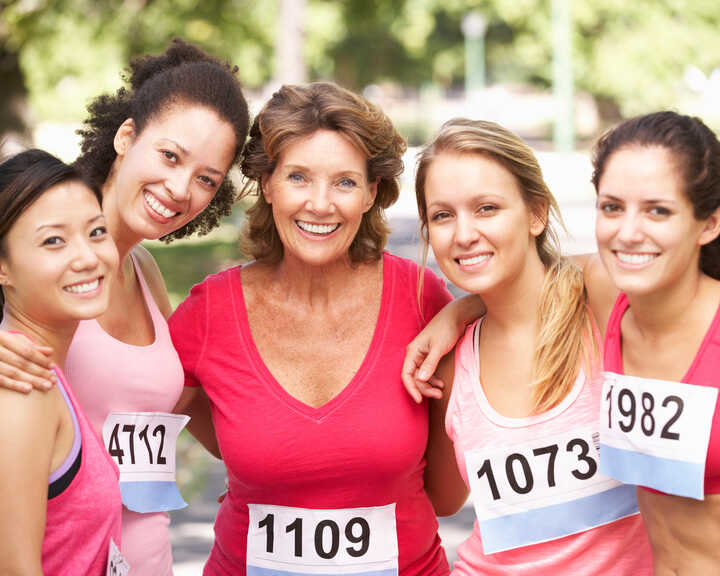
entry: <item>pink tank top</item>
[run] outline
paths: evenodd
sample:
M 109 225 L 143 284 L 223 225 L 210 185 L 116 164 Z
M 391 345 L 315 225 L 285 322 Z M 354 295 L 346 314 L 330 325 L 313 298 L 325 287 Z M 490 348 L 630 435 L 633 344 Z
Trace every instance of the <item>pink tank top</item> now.
M 47 502 L 46 524 L 42 548 L 42 568 L 46 576 L 76 574 L 92 576 L 105 576 L 111 538 L 119 548 L 121 541 L 121 497 L 118 482 L 118 471 L 99 439 L 92 430 L 61 370 L 55 367 L 58 378 L 58 386 L 75 414 L 76 428 L 80 435 L 80 467 L 69 485 L 59 494 Z
M 481 386 L 477 347 L 480 319 L 469 327 L 455 348 L 455 375 L 446 417 L 446 430 L 454 445 L 458 467 L 466 483 L 473 491 L 471 497 L 480 507 L 472 534 L 460 547 L 452 574 L 457 576 L 486 575 L 616 575 L 639 576 L 652 574 L 651 552 L 642 520 L 637 511 L 634 487 L 601 480 L 597 473 L 597 453 L 594 447 L 602 381 L 585 377 L 581 372 L 569 394 L 556 406 L 546 412 L 524 418 L 512 418 L 501 415 L 492 408 Z
M 110 412 L 171 412 L 178 400 L 184 385 L 183 369 L 170 339 L 167 323 L 154 301 L 134 257 L 133 262 L 145 301 L 153 321 L 155 341 L 147 346 L 137 346 L 124 343 L 107 334 L 96 320 L 81 321 L 66 358 L 66 370 L 79 400 L 93 429 L 101 438 L 103 423 Z M 164 512 L 140 514 L 123 507 L 122 524 L 123 554 L 131 567 L 133 576 L 164 576 L 172 574 L 172 557 L 169 539 L 169 515 Z
M 704 338 L 689 369 L 682 379 L 682 383 L 720 388 L 720 308 L 719 306 L 709 329 Z M 615 303 L 608 321 L 605 338 L 604 353 L 604 370 L 623 375 L 621 322 L 623 316 L 629 307 L 629 303 L 626 295 L 621 292 Z M 717 405 L 713 417 L 705 466 L 705 475 L 704 490 L 706 494 L 715 494 L 720 493 L 720 410 Z M 650 488 L 642 487 L 652 492 L 661 493 Z

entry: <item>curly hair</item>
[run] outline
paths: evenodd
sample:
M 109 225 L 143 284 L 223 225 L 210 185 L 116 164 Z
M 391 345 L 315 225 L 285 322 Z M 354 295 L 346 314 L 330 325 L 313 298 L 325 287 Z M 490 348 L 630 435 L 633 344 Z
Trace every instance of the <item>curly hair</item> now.
M 679 114 L 672 111 L 662 111 L 629 119 L 604 134 L 597 142 L 594 151 L 592 181 L 597 191 L 610 157 L 620 149 L 633 146 L 664 148 L 670 153 L 682 179 L 685 194 L 693 206 L 694 217 L 698 220 L 706 220 L 720 205 L 720 142 L 714 132 L 698 118 Z M 720 279 L 720 236 L 701 248 L 699 266 L 702 272 L 716 279 Z
M 233 126 L 236 140 L 236 148 L 233 164 L 237 164 L 246 139 L 249 123 L 248 107 L 236 74 L 238 68 L 219 61 L 199 48 L 176 37 L 162 55 L 148 55 L 132 59 L 123 80 L 130 86 L 121 88 L 114 94 L 103 94 L 90 103 L 83 128 L 76 132 L 82 137 L 81 154 L 76 161 L 77 165 L 97 187 L 102 188 L 109 175 L 116 157 L 114 138 L 117 130 L 126 119 L 132 118 L 139 135 L 147 123 L 179 103 L 197 104 L 212 110 Z M 237 195 L 233 184 L 227 177 L 219 187 L 213 199 L 202 213 L 179 229 L 162 238 L 167 241 L 188 236 L 196 232 L 202 236 L 217 226 L 221 217 L 229 214 Z
M 242 194 L 257 193 L 257 201 L 248 211 L 241 242 L 244 252 L 259 260 L 277 264 L 282 258 L 283 247 L 273 219 L 272 208 L 262 193 L 262 177 L 273 172 L 280 154 L 290 144 L 321 129 L 339 132 L 348 138 L 366 157 L 366 167 L 369 181 L 377 183 L 377 194 L 373 206 L 363 216 L 359 229 L 349 249 L 351 263 L 371 262 L 380 258 L 389 233 L 384 211 L 396 201 L 399 195 L 398 177 L 403 171 L 402 157 L 407 145 L 382 110 L 365 99 L 333 83 L 319 82 L 301 86 L 285 85 L 276 91 L 257 116 L 250 130 L 250 137 L 243 152 L 242 171 L 248 181 Z

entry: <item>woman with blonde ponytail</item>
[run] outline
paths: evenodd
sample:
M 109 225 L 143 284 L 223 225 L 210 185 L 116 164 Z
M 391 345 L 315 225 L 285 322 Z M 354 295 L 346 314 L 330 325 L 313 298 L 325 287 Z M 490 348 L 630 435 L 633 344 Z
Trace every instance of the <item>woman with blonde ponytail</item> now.
M 582 271 L 559 253 L 550 217 L 561 223 L 558 207 L 544 180 L 538 163 L 530 148 L 514 134 L 492 122 L 456 120 L 446 123 L 433 141 L 421 152 L 415 187 L 423 234 L 445 276 L 459 287 L 482 298 L 486 311 L 468 327 L 453 351 L 441 361 L 437 376 L 453 389 L 444 393 L 446 431 L 454 444 L 457 469 L 471 492 L 477 518 L 473 533 L 459 549 L 453 574 L 648 574 L 652 572 L 649 546 L 633 490 L 599 473 L 597 444 L 597 420 L 601 389 L 598 335 L 587 301 Z M 434 483 L 426 478 L 429 491 Z

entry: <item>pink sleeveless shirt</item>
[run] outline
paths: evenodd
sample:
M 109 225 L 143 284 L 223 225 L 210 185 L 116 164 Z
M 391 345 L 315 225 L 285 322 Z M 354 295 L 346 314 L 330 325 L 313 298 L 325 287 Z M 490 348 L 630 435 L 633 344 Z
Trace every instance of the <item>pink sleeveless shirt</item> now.
M 133 412 L 171 412 L 180 396 L 184 383 L 183 369 L 170 339 L 167 323 L 154 301 L 138 265 L 132 259 L 146 304 L 153 321 L 155 341 L 147 346 L 137 346 L 124 343 L 107 334 L 96 320 L 81 321 L 66 358 L 66 370 L 79 400 L 93 429 L 102 438 L 102 425 L 109 413 L 122 411 Z M 123 507 L 122 522 L 122 552 L 130 566 L 134 576 L 166 576 L 172 573 L 172 557 L 169 538 L 169 515 L 164 512 L 140 514 Z
M 683 383 L 720 388 L 720 307 L 719 307 L 689 369 L 682 379 Z M 604 370 L 623 375 L 621 320 L 630 305 L 626 294 L 620 293 L 615 303 L 608 321 L 605 338 L 604 351 Z M 720 410 L 717 403 L 713 417 L 705 468 L 705 494 L 720 494 Z M 661 493 L 650 488 L 640 487 L 652 492 Z
M 90 426 L 61 370 L 55 366 L 59 387 L 69 407 L 74 411 L 81 442 L 80 467 L 69 485 L 58 495 L 48 500 L 45 531 L 42 548 L 42 568 L 46 576 L 76 575 L 105 576 L 111 537 L 119 548 L 121 541 L 121 501 L 117 468 Z
M 468 327 L 455 349 L 455 376 L 446 416 L 446 431 L 453 442 L 459 470 L 468 486 L 472 485 L 468 472 L 468 460 L 480 455 L 480 460 L 487 459 L 480 469 L 472 468 L 480 480 L 476 487 L 483 496 L 493 489 L 497 501 L 504 502 L 509 510 L 492 518 L 484 518 L 481 526 L 476 519 L 472 534 L 458 549 L 458 558 L 453 567 L 452 576 L 493 575 L 583 575 L 587 576 L 616 575 L 639 576 L 652 574 L 651 551 L 642 520 L 637 510 L 634 487 L 622 485 L 580 498 L 570 499 L 570 488 L 565 489 L 558 499 L 557 490 L 542 490 L 550 485 L 562 487 L 563 460 L 569 459 L 575 477 L 593 481 L 592 466 L 597 472 L 597 454 L 587 448 L 593 440 L 586 439 L 587 431 L 596 430 L 602 384 L 600 378 L 586 378 L 581 372 L 569 393 L 558 405 L 543 413 L 523 418 L 512 418 L 501 415 L 492 408 L 481 386 L 477 347 L 480 319 Z M 540 489 L 540 496 L 535 496 L 534 503 L 546 500 L 541 506 L 533 508 L 522 497 L 513 501 L 513 485 L 516 492 L 532 496 Z M 582 483 L 575 482 L 571 490 L 583 491 Z

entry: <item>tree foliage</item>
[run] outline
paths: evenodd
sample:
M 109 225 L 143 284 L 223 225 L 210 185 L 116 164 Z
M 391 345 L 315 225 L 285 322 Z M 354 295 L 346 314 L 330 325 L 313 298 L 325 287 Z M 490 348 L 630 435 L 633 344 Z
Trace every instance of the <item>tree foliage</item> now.
M 7 54 L 17 57 L 34 109 L 41 118 L 79 119 L 89 96 L 118 86 L 118 72 L 133 54 L 161 50 L 173 36 L 180 35 L 239 65 L 241 78 L 248 86 L 260 86 L 272 78 L 277 1 L 265 0 L 0 0 L 0 77 Z M 447 88 L 461 88 L 464 78 L 464 39 L 460 28 L 463 17 L 471 10 L 479 10 L 487 19 L 486 46 L 487 72 L 490 82 L 514 82 L 550 86 L 552 79 L 552 39 L 551 0 L 306 0 L 305 57 L 310 79 L 331 78 L 358 90 L 371 83 L 389 81 L 416 88 L 431 84 Z M 589 0 L 571 1 L 574 73 L 577 87 L 594 95 L 608 109 L 626 115 L 657 108 L 675 106 L 688 94 L 682 78 L 689 65 L 708 73 L 720 66 L 720 14 L 716 0 Z

